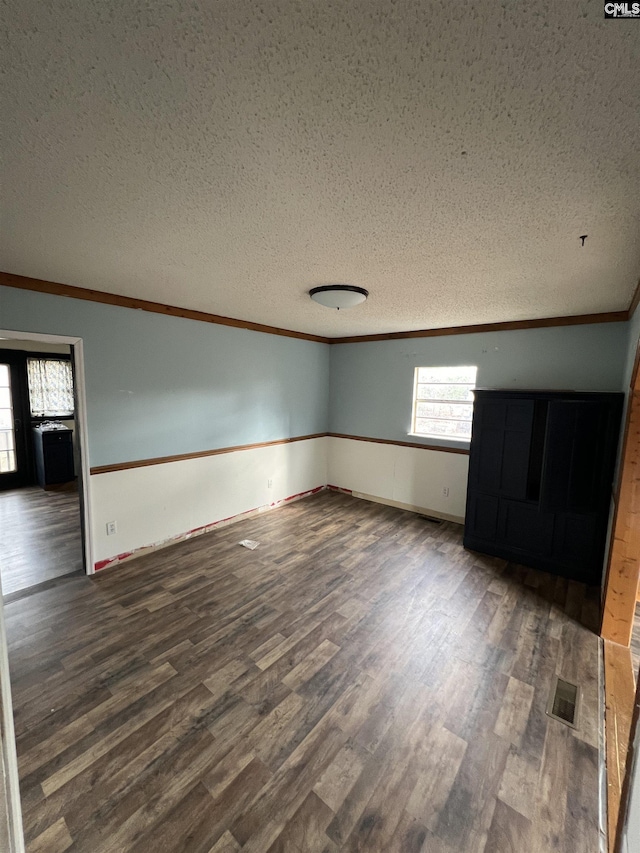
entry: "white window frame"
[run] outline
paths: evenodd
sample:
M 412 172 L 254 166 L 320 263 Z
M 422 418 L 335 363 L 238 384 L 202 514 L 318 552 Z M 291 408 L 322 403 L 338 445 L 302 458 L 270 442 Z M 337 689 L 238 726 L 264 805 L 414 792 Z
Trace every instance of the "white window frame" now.
M 464 385 L 473 391 L 477 386 L 477 365 L 420 365 L 415 367 L 414 374 L 414 380 L 411 425 L 411 435 L 422 438 L 434 439 L 445 442 L 453 442 L 470 443 L 471 437 L 442 433 L 432 433 L 418 432 L 416 427 L 417 411 L 418 403 L 424 402 L 443 403 L 454 405 L 472 405 L 472 415 L 473 413 L 473 401 L 444 400 L 433 398 L 418 398 L 418 391 L 419 381 L 419 370 L 446 370 L 457 371 L 463 369 L 473 369 L 475 373 L 474 383 L 446 382 L 428 384 L 459 385 Z

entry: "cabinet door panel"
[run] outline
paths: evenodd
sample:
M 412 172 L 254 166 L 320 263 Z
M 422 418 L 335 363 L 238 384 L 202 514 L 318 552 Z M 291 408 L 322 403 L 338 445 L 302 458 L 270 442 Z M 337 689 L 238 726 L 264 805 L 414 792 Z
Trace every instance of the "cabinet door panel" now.
M 503 399 L 488 399 L 484 398 L 476 403 L 478 413 L 480 417 L 483 430 L 494 430 L 503 431 L 505 427 L 506 411 L 507 401 Z
M 46 460 L 46 476 L 48 484 L 64 483 L 73 479 L 73 458 L 72 447 L 70 442 L 51 443 L 45 450 Z
M 541 506 L 544 510 L 551 511 L 584 513 L 594 511 L 602 503 L 603 427 L 607 414 L 604 406 L 598 402 L 576 401 L 554 401 L 549 404 L 540 499 Z
M 37 476 L 38 482 L 43 488 L 50 485 L 68 482 L 74 479 L 73 448 L 71 431 L 42 432 L 38 429 L 33 429 Z
M 470 467 L 470 483 L 482 492 L 522 499 L 526 498 L 534 404 L 532 400 L 484 399 L 477 401 L 474 416 L 474 435 L 479 437 L 477 441 L 472 441 Z
M 554 515 L 539 512 L 537 506 L 530 504 L 513 501 L 500 500 L 500 509 L 499 534 L 502 542 L 511 547 L 539 556 L 547 556 L 551 554 L 553 545 Z
M 499 493 L 500 489 L 502 464 L 501 464 L 504 434 L 502 430 L 488 429 L 482 433 L 482 443 L 478 450 L 475 460 L 474 471 L 477 487 L 488 492 Z
M 489 541 L 495 540 L 497 531 L 499 500 L 496 496 L 477 494 L 471 497 L 469 504 L 465 521 L 465 530 L 471 536 L 480 538 Z
M 533 406 L 533 401 L 527 400 L 510 400 L 506 406 L 505 429 L 522 433 L 526 433 L 530 432 Z
M 558 562 L 573 569 L 572 576 L 588 582 L 601 574 L 602 568 L 604 541 L 604 533 L 601 519 L 596 515 L 559 514 L 556 518 L 553 555 Z
M 528 430 L 507 430 L 504 434 L 502 454 L 500 493 L 504 496 L 523 499 L 527 497 L 527 487 L 529 467 L 530 425 Z

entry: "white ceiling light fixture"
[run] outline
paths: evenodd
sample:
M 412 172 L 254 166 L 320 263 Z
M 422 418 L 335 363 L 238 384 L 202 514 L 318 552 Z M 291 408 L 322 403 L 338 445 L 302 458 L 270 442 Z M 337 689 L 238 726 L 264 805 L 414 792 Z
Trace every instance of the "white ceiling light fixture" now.
M 363 288 L 351 285 L 343 285 L 338 284 L 315 287 L 309 291 L 311 299 L 326 307 L 338 310 L 353 307 L 365 301 L 368 296 L 368 291 Z

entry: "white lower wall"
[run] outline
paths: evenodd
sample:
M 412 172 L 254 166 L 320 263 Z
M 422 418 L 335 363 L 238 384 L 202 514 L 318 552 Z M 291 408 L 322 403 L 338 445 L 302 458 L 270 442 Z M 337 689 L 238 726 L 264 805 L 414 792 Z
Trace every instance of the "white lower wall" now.
M 184 536 L 195 530 L 330 484 L 363 496 L 460 521 L 464 519 L 468 462 L 467 455 L 330 437 L 312 439 L 94 475 L 90 477 L 94 563 L 99 566 L 107 561 Z M 109 521 L 116 521 L 117 533 L 107 537 L 106 526 Z M 447 498 L 443 493 L 444 487 L 450 491 Z M 269 479 L 273 481 L 272 489 L 266 485 Z
M 196 529 L 325 485 L 327 481 L 327 437 L 294 442 L 94 475 L 90 478 L 93 530 L 94 563 L 98 564 L 116 557 L 184 535 Z M 117 534 L 106 536 L 106 524 L 110 521 L 117 521 Z M 266 484 L 270 478 L 273 482 L 272 489 Z
M 421 510 L 429 513 L 462 521 L 465 513 L 468 461 L 468 455 L 331 437 L 329 441 L 328 464 L 328 483 L 367 496 Z M 450 491 L 447 498 L 442 492 L 446 487 Z

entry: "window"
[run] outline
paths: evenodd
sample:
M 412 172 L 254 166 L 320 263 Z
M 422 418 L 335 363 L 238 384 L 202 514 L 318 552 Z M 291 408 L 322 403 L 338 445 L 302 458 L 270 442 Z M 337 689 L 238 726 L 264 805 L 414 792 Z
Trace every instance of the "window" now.
M 47 358 L 27 358 L 27 369 L 30 406 L 32 417 L 68 417 L 74 415 L 74 402 L 72 369 L 70 360 Z
M 473 396 L 472 392 L 475 387 L 477 366 L 457 366 L 455 367 L 417 367 L 415 371 L 412 433 L 416 435 L 469 441 L 471 437 L 471 428 L 473 408 Z

